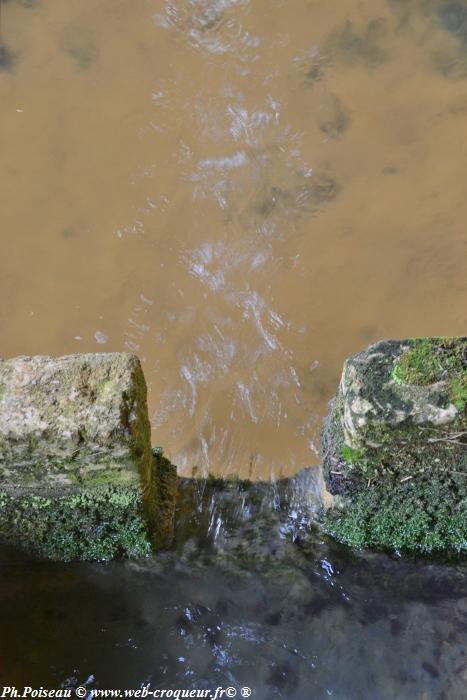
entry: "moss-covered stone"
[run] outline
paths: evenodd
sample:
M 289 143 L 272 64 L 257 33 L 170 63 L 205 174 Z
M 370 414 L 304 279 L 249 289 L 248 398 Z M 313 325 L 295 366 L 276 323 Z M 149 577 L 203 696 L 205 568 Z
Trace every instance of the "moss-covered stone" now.
M 40 356 L 14 358 L 0 361 L 0 485 L 40 488 L 85 483 L 89 479 L 125 484 L 139 483 L 140 477 L 148 483 L 152 462 L 149 422 L 147 412 L 145 381 L 138 358 L 128 353 L 94 353 L 55 358 Z
M 398 384 L 408 384 L 424 386 L 447 380 L 447 393 L 449 398 L 460 412 L 464 409 L 467 398 L 467 375 L 465 346 L 456 342 L 454 338 L 442 338 L 438 339 L 424 338 L 413 339 L 409 348 L 403 352 L 393 367 L 393 379 Z
M 327 512 L 324 519 L 325 530 L 340 541 L 351 546 L 428 553 L 440 552 L 467 553 L 467 519 L 465 474 L 451 474 L 449 478 L 425 475 L 416 481 L 386 481 L 354 493 L 349 503 L 343 508 L 334 508 Z
M 13 494 L 0 489 L 0 538 L 37 555 L 57 560 L 103 560 L 121 556 L 137 557 L 146 556 L 151 550 L 150 536 L 146 523 L 141 491 L 135 487 L 107 485 L 76 490 L 68 489 L 59 494 Z
M 403 341 L 383 341 L 348 359 L 345 364 L 337 396 L 333 399 L 322 436 L 322 460 L 324 476 L 328 490 L 338 497 L 338 504 L 325 515 L 324 527 L 338 539 L 351 545 L 427 552 L 440 551 L 467 552 L 467 516 L 466 493 L 467 465 L 467 431 L 466 398 L 467 338 L 428 338 Z
M 151 545 L 160 546 L 168 539 L 173 520 L 175 468 L 161 456 L 154 458 L 151 449 L 146 384 L 138 358 L 128 353 L 98 353 L 55 358 L 45 357 L 22 357 L 0 361 L 0 539 L 53 559 L 106 559 L 121 555 L 139 556 L 149 553 Z

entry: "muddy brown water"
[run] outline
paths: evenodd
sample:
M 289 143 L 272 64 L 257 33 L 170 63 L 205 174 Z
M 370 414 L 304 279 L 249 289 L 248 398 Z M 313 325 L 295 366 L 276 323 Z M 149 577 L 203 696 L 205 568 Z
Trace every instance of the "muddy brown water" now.
M 0 67 L 0 304 L 1 356 L 128 350 L 140 355 L 148 382 L 154 444 L 161 445 L 183 472 L 236 472 L 253 478 L 286 475 L 318 462 L 319 432 L 345 357 L 380 338 L 465 333 L 467 314 L 467 3 L 430 0 L 348 0 L 341 2 L 266 0 L 90 0 L 81 4 L 52 0 L 11 0 L 2 4 Z

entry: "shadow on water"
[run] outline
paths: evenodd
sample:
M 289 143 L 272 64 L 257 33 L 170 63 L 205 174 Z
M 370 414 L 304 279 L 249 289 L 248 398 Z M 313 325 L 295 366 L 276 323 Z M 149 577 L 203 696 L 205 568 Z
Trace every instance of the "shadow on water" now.
M 11 72 L 15 66 L 17 59 L 16 55 L 7 44 L 4 39 L 4 31 L 3 27 L 4 13 L 4 6 L 8 4 L 17 4 L 25 8 L 31 8 L 36 6 L 36 0 L 0 0 L 0 71 Z
M 320 117 L 319 124 L 320 130 L 330 138 L 335 139 L 339 138 L 348 128 L 350 124 L 350 119 L 348 113 L 340 99 L 336 95 L 330 94 L 324 97 L 321 103 L 320 110 Z
M 15 61 L 14 60 L 14 55 L 4 43 L 0 39 L 0 70 L 7 71 L 11 71 L 14 66 Z
M 308 84 L 313 85 L 324 80 L 327 70 L 332 67 L 362 66 L 371 70 L 379 67 L 388 62 L 391 57 L 390 53 L 385 44 L 389 31 L 387 18 L 375 17 L 368 21 L 364 29 L 359 31 L 350 20 L 336 26 L 327 36 L 320 51 L 316 50 L 305 72 L 305 79 Z M 337 120 L 341 124 L 340 133 L 348 126 L 348 118 L 338 100 L 334 97 L 334 111 L 340 114 Z
M 439 19 L 442 27 L 455 36 L 465 45 L 467 46 L 467 3 L 459 1 L 455 1 L 453 2 L 441 3 L 438 12 Z
M 0 70 L 7 71 L 11 70 L 13 66 L 14 62 L 12 53 L 6 45 L 3 40 L 2 31 L 2 0 L 0 0 Z
M 63 50 L 72 60 L 77 68 L 82 71 L 86 71 L 97 60 L 98 52 L 92 32 L 88 27 L 76 23 L 72 23 L 63 28 L 61 39 L 61 45 Z
M 462 79 L 467 73 L 467 2 L 463 0 L 422 0 L 412 3 L 405 3 L 400 0 L 390 0 L 389 5 L 398 17 L 397 30 L 414 31 L 413 22 L 416 18 L 424 20 L 424 29 L 417 39 L 422 44 L 426 44 L 433 66 L 437 72 L 449 79 Z M 447 37 L 452 41 L 446 42 Z
M 181 480 L 173 549 L 143 561 L 123 561 L 104 564 L 59 564 L 36 561 L 7 549 L 2 549 L 1 635 L 6 641 L 0 673 L 4 683 L 55 687 L 136 688 L 149 684 L 151 689 L 251 687 L 255 698 L 339 698 L 366 699 L 461 698 L 467 669 L 463 643 L 467 630 L 466 568 L 461 565 L 446 565 L 346 550 L 325 539 L 309 522 L 319 508 L 317 471 L 308 469 L 291 479 L 274 483 L 220 482 L 215 479 Z
M 387 40 L 396 33 L 412 33 L 416 41 L 427 46 L 435 70 L 448 78 L 463 78 L 467 72 L 467 2 L 463 0 L 417 0 L 408 4 L 402 0 L 388 0 L 388 5 L 398 19 L 394 27 L 386 17 L 373 17 L 363 30 L 358 30 L 349 19 L 330 32 L 323 45 L 322 55 L 315 56 L 310 63 L 305 76 L 308 83 L 312 84 L 323 79 L 327 68 L 335 64 L 350 66 L 359 65 L 372 69 L 387 63 L 391 58 L 391 53 L 387 46 Z M 451 37 L 453 41 L 452 45 L 447 45 L 435 36 L 439 30 Z M 422 23 L 416 28 L 421 19 Z
M 435 11 L 437 19 L 441 28 L 451 35 L 454 40 L 454 45 L 442 50 L 438 50 L 433 53 L 433 61 L 436 68 L 441 74 L 448 78 L 463 78 L 467 73 L 467 3 L 460 1 L 452 2 L 439 2 L 435 7 Z
M 383 41 L 387 33 L 387 21 L 383 18 L 376 17 L 369 21 L 363 32 L 358 32 L 349 20 L 332 32 L 328 39 L 328 49 L 331 53 L 335 53 L 342 62 L 349 63 L 360 63 L 370 68 L 374 68 L 386 62 L 389 58 L 388 52 L 383 45 Z

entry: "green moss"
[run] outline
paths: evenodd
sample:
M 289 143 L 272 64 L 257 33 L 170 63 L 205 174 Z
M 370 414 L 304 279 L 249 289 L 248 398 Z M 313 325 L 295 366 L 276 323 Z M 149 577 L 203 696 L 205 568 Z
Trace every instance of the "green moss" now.
M 37 496 L 15 496 L 0 491 L 0 536 L 3 540 L 19 546 L 41 556 L 57 560 L 105 560 L 120 556 L 141 557 L 150 553 L 150 544 L 139 489 L 120 486 L 107 486 L 65 493 L 58 497 Z
M 401 483 L 393 483 L 390 490 L 386 484 L 364 490 L 354 495 L 348 507 L 344 510 L 333 509 L 324 514 L 323 523 L 324 530 L 343 543 L 355 547 L 370 547 L 385 550 L 397 550 L 411 552 L 431 553 L 445 551 L 460 554 L 467 554 L 467 507 L 466 474 L 450 474 L 450 479 L 443 480 L 429 475 Z
M 208 486 L 214 489 L 222 490 L 226 490 L 233 487 L 237 487 L 242 490 L 246 490 L 251 486 L 252 482 L 250 479 L 242 479 L 237 473 L 230 473 L 225 476 L 220 476 L 208 471 L 208 475 L 205 479 Z
M 458 342 L 453 338 L 443 338 L 435 340 L 428 338 L 416 338 L 411 341 L 411 345 L 400 357 L 394 365 L 391 376 L 396 384 L 408 384 L 424 386 L 443 380 L 448 380 L 450 385 L 454 383 L 456 387 L 460 382 L 465 388 L 466 378 L 466 370 L 464 354 L 465 349 L 462 343 Z
M 465 412 L 467 405 L 467 371 L 462 372 L 464 373 L 453 376 L 449 381 L 448 392 L 450 399 L 459 412 Z
M 151 526 L 152 542 L 155 549 L 171 547 L 174 535 L 174 522 L 178 483 L 177 478 L 177 468 L 163 454 L 162 448 L 152 448 L 153 460 L 151 482 L 149 496 L 146 500 L 146 505 L 149 515 L 149 521 Z
M 362 460 L 365 454 L 365 450 L 363 448 L 357 449 L 351 447 L 345 444 L 343 444 L 341 448 L 341 454 L 344 459 L 351 465 L 355 464 Z
M 460 416 L 446 427 L 417 426 L 413 425 L 396 428 L 386 425 L 368 425 L 361 431 L 365 448 L 355 449 L 341 443 L 340 455 L 341 459 L 336 469 L 339 491 L 346 499 L 345 509 L 331 509 L 324 517 L 324 529 L 338 540 L 350 546 L 429 553 L 448 551 L 467 554 L 467 452 L 463 434 L 466 422 Z
M 351 366 L 344 376 L 344 384 L 333 403 L 324 427 L 322 438 L 323 472 L 329 492 L 340 496 L 340 509 L 334 508 L 324 516 L 324 528 L 340 541 L 353 546 L 426 552 L 449 551 L 466 553 L 467 544 L 467 460 L 466 419 L 467 395 L 467 338 L 416 338 L 405 341 L 386 341 L 369 350 L 372 354 L 350 358 Z M 358 407 L 354 414 L 356 430 L 344 432 L 344 411 L 349 408 L 352 413 L 354 399 L 366 399 L 371 407 L 363 421 L 359 421 Z
M 138 473 L 135 469 L 135 458 L 128 455 L 116 456 L 111 453 L 100 452 L 97 457 L 88 456 L 88 460 L 80 455 L 75 458 L 56 456 L 46 454 L 41 457 L 31 458 L 29 463 L 22 463 L 21 470 L 21 484 L 38 487 L 52 481 L 51 477 L 58 476 L 66 481 L 70 486 L 84 484 L 91 486 L 111 483 L 114 484 L 119 483 L 123 485 L 138 481 Z M 2 455 L 5 463 L 13 462 L 14 458 L 11 454 L 11 442 L 8 438 L 2 441 L 0 437 L 0 474 L 1 472 L 1 459 Z M 35 456 L 33 440 L 30 440 L 30 454 Z M 41 465 L 38 470 L 38 461 Z
M 210 486 L 220 488 L 222 489 L 226 484 L 226 480 L 222 477 L 218 476 L 211 472 L 209 472 L 207 478 L 207 482 Z
M 414 339 L 412 346 L 402 354 L 399 360 L 395 365 L 393 371 L 393 378 L 396 383 L 403 384 L 427 385 L 438 381 L 441 377 L 443 369 L 438 356 L 434 351 L 433 343 L 430 339 Z

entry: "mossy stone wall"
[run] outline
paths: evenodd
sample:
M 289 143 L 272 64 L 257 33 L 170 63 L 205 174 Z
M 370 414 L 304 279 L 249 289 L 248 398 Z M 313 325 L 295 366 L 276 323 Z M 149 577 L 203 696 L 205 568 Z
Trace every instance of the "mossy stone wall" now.
M 0 538 L 41 555 L 56 559 L 106 559 L 121 555 L 140 556 L 147 554 L 155 544 L 163 544 L 170 527 L 170 510 L 174 497 L 168 485 L 176 482 L 175 467 L 154 457 L 151 449 L 146 384 L 138 358 L 130 353 L 97 353 L 54 358 L 39 356 L 0 360 Z
M 345 363 L 337 396 L 332 400 L 322 436 L 322 466 L 327 489 L 336 497 L 334 506 L 325 514 L 324 527 L 336 538 L 350 545 L 424 552 L 467 553 L 467 338 L 418 338 L 401 341 L 382 341 L 349 358 Z

